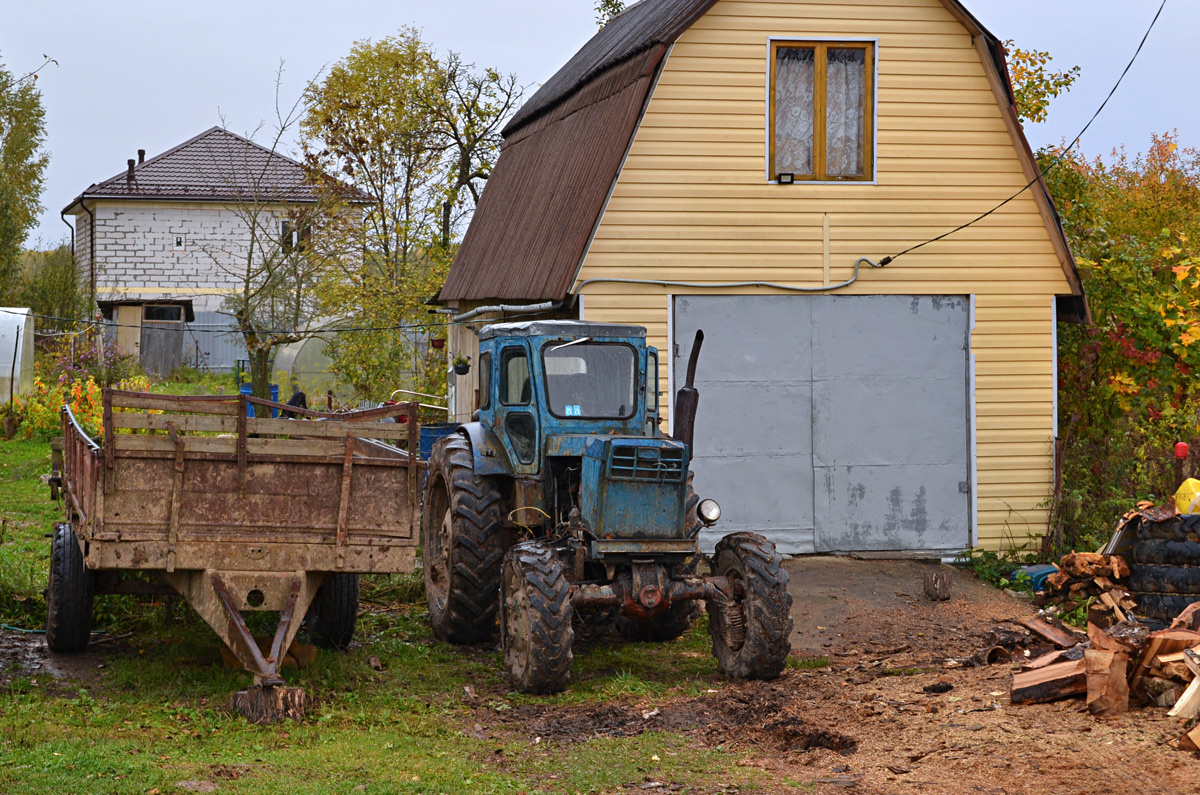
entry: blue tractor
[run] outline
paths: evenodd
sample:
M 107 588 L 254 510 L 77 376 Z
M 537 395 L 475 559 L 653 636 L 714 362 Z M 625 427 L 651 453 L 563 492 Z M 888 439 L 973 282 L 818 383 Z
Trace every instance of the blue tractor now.
M 691 433 L 698 396 L 692 385 L 702 334 L 698 334 L 690 357 L 688 381 L 676 400 L 676 439 L 659 432 L 658 352 L 647 345 L 642 327 L 585 322 L 539 321 L 487 325 L 480 332 L 478 411 L 473 419 L 433 445 L 425 487 L 421 527 L 423 566 L 431 624 L 438 638 L 457 643 L 487 642 L 499 624 L 509 680 L 514 688 L 529 693 L 558 693 L 569 681 L 575 608 L 604 607 L 613 610 L 618 630 L 631 639 L 665 641 L 687 632 L 702 599 L 709 613 L 713 651 L 722 673 L 735 678 L 776 678 L 785 666 L 792 626 L 788 576 L 772 543 L 755 533 L 735 533 L 720 539 L 711 558 L 700 554 L 698 531 L 720 519 L 716 502 L 696 498 L 689 469 Z M 712 571 L 701 574 L 702 560 Z

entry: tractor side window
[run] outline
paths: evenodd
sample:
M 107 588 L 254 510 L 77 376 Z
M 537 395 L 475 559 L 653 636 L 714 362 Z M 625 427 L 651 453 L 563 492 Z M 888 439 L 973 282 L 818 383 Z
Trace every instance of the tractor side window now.
M 478 370 L 479 408 L 485 410 L 489 408 L 490 404 L 491 358 L 491 353 L 484 353 L 480 355 Z
M 532 400 L 530 375 L 527 355 L 523 347 L 510 347 L 504 349 L 501 354 L 500 391 L 501 402 L 505 405 L 528 405 Z
M 647 400 L 648 413 L 655 414 L 659 411 L 659 371 L 657 351 L 652 350 L 648 352 L 647 361 L 646 378 Z

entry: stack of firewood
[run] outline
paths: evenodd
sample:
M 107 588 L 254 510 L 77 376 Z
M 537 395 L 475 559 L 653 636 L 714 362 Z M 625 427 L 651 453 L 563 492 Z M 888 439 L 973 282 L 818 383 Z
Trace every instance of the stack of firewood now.
M 1200 716 L 1200 603 L 1188 608 L 1176 617 L 1169 628 L 1153 633 L 1134 618 L 1123 614 L 1119 607 L 1097 604 L 1090 607 L 1087 640 L 1066 635 L 1057 642 L 1059 649 L 1027 662 L 1013 677 L 1011 700 L 1013 704 L 1046 702 L 1085 695 L 1089 711 L 1096 715 L 1118 714 L 1129 709 L 1131 703 L 1168 708 L 1170 717 L 1178 718 L 1185 724 Z M 1181 734 L 1178 745 L 1181 750 L 1200 752 L 1200 725 Z
M 1063 556 L 1055 567 L 1059 570 L 1046 578 L 1046 589 L 1038 595 L 1041 605 L 1056 605 L 1060 613 L 1070 612 L 1091 597 L 1097 597 L 1103 602 L 1112 606 L 1119 612 L 1133 609 L 1136 605 L 1127 592 L 1116 583 L 1130 576 L 1130 567 L 1121 555 L 1105 555 L 1087 552 L 1072 552 Z

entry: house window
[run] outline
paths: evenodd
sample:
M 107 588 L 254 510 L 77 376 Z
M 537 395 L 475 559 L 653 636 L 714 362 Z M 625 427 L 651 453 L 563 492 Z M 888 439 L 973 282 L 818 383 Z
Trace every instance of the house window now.
M 828 42 L 772 41 L 771 46 L 769 121 L 769 178 L 783 182 L 800 181 L 868 181 L 873 179 L 874 85 L 874 44 L 870 42 Z
M 310 227 L 306 224 L 300 224 L 288 218 L 280 221 L 280 237 L 281 247 L 284 253 L 289 253 L 293 251 L 299 253 L 303 251 L 310 232 Z

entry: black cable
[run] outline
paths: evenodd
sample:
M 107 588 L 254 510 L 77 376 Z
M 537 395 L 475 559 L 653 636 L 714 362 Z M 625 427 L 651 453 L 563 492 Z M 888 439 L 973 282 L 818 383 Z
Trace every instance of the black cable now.
M 880 260 L 879 267 L 885 266 L 896 259 L 920 248 L 946 238 L 983 220 L 1017 198 L 1044 178 L 1047 173 L 1062 162 L 1066 156 L 1080 141 L 1083 136 L 1103 110 L 1114 95 L 1141 52 L 1165 7 L 1167 0 L 1163 0 L 1133 56 L 1104 100 L 1091 118 L 1067 148 L 1053 158 L 1038 174 L 1035 178 L 1018 191 L 991 209 L 972 220 L 943 234 L 908 248 L 895 255 L 887 256 Z

